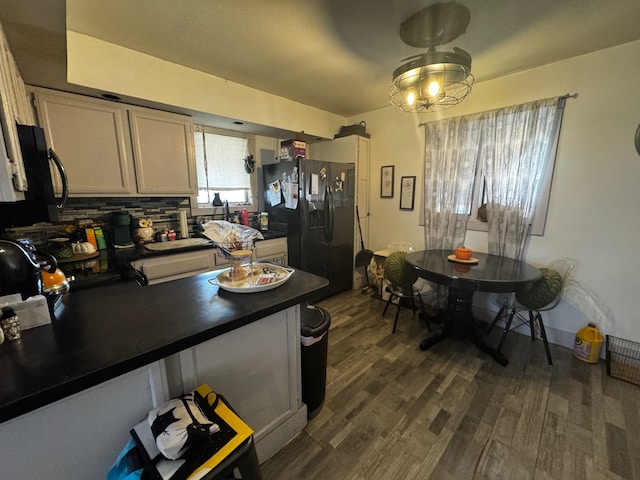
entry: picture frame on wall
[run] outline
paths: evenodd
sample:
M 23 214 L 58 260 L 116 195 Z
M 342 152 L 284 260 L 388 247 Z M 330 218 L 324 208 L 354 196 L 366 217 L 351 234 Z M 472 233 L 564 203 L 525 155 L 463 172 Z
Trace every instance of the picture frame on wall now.
M 417 176 L 402 176 L 401 179 L 400 202 L 400 210 L 413 210 L 414 208 L 416 178 Z
M 394 165 L 381 166 L 381 189 L 380 194 L 381 198 L 393 198 L 394 194 Z

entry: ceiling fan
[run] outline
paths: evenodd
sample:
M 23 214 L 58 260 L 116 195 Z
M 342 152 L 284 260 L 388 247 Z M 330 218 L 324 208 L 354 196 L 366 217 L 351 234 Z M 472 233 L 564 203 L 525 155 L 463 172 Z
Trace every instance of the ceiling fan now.
M 450 42 L 465 32 L 470 20 L 470 13 L 466 6 L 454 2 L 436 3 L 426 7 L 415 13 L 401 24 L 400 37 L 408 45 L 421 48 L 426 48 L 428 52 L 403 59 L 404 63 L 393 72 L 393 80 L 388 92 L 391 104 L 405 112 L 433 111 L 451 107 L 459 103 L 470 93 L 474 80 L 471 70 L 471 57 L 466 51 L 454 47 L 452 51 L 437 51 L 436 47 Z

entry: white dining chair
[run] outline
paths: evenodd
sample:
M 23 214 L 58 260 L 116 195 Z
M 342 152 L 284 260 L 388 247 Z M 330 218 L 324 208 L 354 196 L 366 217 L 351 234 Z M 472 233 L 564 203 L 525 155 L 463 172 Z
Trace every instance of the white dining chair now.
M 515 294 L 500 296 L 503 301 L 500 310 L 488 328 L 487 333 L 491 332 L 499 320 L 506 318 L 506 323 L 497 347 L 498 352 L 503 348 L 508 333 L 523 325 L 528 325 L 532 342 L 539 336 L 543 341 L 548 362 L 552 366 L 552 359 L 541 312 L 552 310 L 559 304 L 566 284 L 575 264 L 572 260 L 562 258 L 553 261 L 545 267 L 541 268 L 542 276 L 531 288 Z M 512 324 L 515 318 L 517 324 Z

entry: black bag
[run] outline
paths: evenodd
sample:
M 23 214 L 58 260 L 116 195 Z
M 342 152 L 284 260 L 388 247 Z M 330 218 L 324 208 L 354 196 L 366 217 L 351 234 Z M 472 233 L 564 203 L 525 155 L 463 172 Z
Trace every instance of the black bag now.
M 184 480 L 197 473 L 204 475 L 215 467 L 253 434 L 252 429 L 238 417 L 222 396 L 218 395 L 208 385 L 204 384 L 195 390 L 177 399 L 172 399 L 150 412 L 149 417 L 130 431 L 147 463 L 142 479 L 149 478 L 163 480 Z
M 334 139 L 351 135 L 357 135 L 365 137 L 370 139 L 370 134 L 366 133 L 366 124 L 363 120 L 359 124 L 353 125 L 344 126 L 340 127 L 339 133 L 334 135 Z

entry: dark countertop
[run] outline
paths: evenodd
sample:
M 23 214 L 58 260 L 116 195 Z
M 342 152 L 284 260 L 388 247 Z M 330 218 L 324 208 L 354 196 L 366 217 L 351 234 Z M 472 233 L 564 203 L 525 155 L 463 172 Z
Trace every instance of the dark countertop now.
M 6 342 L 0 346 L 0 423 L 13 418 L 173 354 L 297 304 L 307 301 L 329 284 L 326 279 L 297 270 L 284 285 L 265 292 L 239 294 L 226 292 L 207 282 L 217 274 L 210 272 L 179 280 L 142 287 L 131 281 L 122 281 L 65 295 L 56 310 L 56 319 L 53 323 L 23 331 L 20 341 Z

